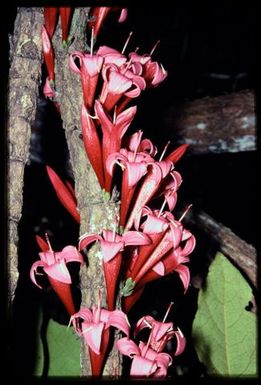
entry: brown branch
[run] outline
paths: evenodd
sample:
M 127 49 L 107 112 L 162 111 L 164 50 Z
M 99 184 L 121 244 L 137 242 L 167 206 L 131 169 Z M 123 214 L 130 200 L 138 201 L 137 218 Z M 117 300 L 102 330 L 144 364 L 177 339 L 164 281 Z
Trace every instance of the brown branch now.
M 41 47 L 40 30 L 42 22 L 42 15 L 39 8 L 19 8 L 15 22 L 13 35 L 10 41 L 10 62 L 8 97 L 8 117 L 7 128 L 8 150 L 9 154 L 7 187 L 8 191 L 8 259 L 7 263 L 8 277 L 8 300 L 10 306 L 13 301 L 18 278 L 18 267 L 17 248 L 18 240 L 17 227 L 21 216 L 23 197 L 23 187 L 24 167 L 29 155 L 29 148 L 31 128 L 31 124 L 35 116 L 41 67 Z
M 175 139 L 178 137 L 180 141 L 191 145 L 190 152 L 194 154 L 217 153 L 247 151 L 252 151 L 256 149 L 256 124 L 254 95 L 252 91 L 244 91 L 216 97 L 208 97 L 201 99 L 188 102 L 179 107 L 171 108 L 168 112 L 165 119 L 165 125 L 167 129 Z
M 252 287 L 256 289 L 257 287 L 257 273 L 256 250 L 253 246 L 247 243 L 236 235 L 228 228 L 222 224 L 217 222 L 210 216 L 202 211 L 191 216 L 184 221 L 188 221 L 188 228 L 191 224 L 211 237 L 218 246 L 219 250 L 233 262 L 247 277 Z

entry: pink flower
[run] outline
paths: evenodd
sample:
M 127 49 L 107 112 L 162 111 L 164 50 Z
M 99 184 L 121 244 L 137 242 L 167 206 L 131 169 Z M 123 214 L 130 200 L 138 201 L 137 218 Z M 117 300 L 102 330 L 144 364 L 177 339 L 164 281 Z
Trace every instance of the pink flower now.
M 81 79 L 83 94 L 84 103 L 87 109 L 91 112 L 93 107 L 94 100 L 99 77 L 104 61 L 103 57 L 97 53 L 96 55 L 89 54 L 83 53 L 79 51 L 75 51 L 70 54 L 69 59 L 69 66 L 72 71 L 81 75 Z M 75 64 L 75 59 L 78 59 L 79 63 L 79 67 Z
M 124 228 L 129 207 L 132 201 L 133 196 L 136 189 L 137 184 L 143 176 L 147 173 L 149 164 L 154 163 L 153 158 L 149 154 L 140 152 L 139 154 L 137 151 L 140 143 L 136 140 L 136 148 L 132 147 L 132 151 L 128 151 L 124 149 L 120 149 L 120 151 L 112 154 L 107 158 L 106 167 L 109 174 L 113 175 L 114 164 L 118 164 L 123 170 L 121 193 L 120 222 L 120 226 Z M 142 131 L 139 131 L 139 136 L 141 140 Z
M 108 114 L 106 110 L 98 100 L 95 101 L 95 112 L 98 118 L 101 125 L 102 133 L 102 151 L 103 163 L 105 178 L 105 190 L 110 193 L 112 181 L 112 176 L 106 172 L 106 163 L 107 159 L 111 154 L 120 150 L 122 138 L 130 125 L 135 115 L 137 110 L 136 106 L 131 107 L 118 114 L 112 119 Z
M 51 247 L 47 237 L 47 243 L 49 247 L 47 251 L 46 248 L 46 246 L 43 241 L 39 241 L 38 237 L 38 243 L 42 249 L 46 251 L 39 252 L 40 261 L 36 261 L 32 266 L 30 272 L 30 277 L 33 283 L 40 288 L 42 287 L 37 283 L 35 275 L 39 274 L 38 269 L 40 266 L 47 275 L 51 285 L 56 293 L 62 301 L 68 312 L 71 315 L 75 313 L 75 309 L 71 293 L 70 284 L 72 283 L 69 271 L 68 270 L 66 264 L 70 262 L 78 262 L 83 265 L 83 260 L 82 256 L 74 246 L 66 246 L 62 251 L 58 252 L 54 252 Z
M 107 64 L 112 64 L 116 65 L 116 69 L 117 68 L 123 65 L 127 60 L 126 56 L 115 49 L 107 46 L 100 46 L 98 49 L 96 54 L 103 57 L 105 66 Z
M 133 81 L 123 74 L 120 71 L 115 65 L 112 64 L 105 67 L 106 71 L 104 69 L 103 74 L 104 82 L 100 97 L 99 99 L 108 112 L 112 110 L 119 101 L 121 97 L 125 95 L 128 90 L 130 90 L 133 84 Z
M 116 344 L 117 349 L 123 354 L 128 356 L 132 359 L 132 363 L 130 372 L 130 376 L 143 377 L 149 377 L 162 378 L 166 377 L 167 373 L 167 369 L 172 363 L 172 359 L 170 355 L 166 353 L 158 353 L 156 352 L 141 341 L 138 346 L 131 340 L 125 337 L 118 340 Z
M 135 328 L 134 335 L 135 336 L 142 330 L 145 328 L 150 328 L 151 330 L 149 341 L 149 346 L 157 352 L 162 352 L 166 345 L 168 341 L 172 339 L 175 335 L 177 343 L 176 349 L 174 353 L 175 356 L 179 355 L 185 350 L 186 340 L 180 329 L 174 330 L 173 322 L 165 322 L 166 319 L 171 307 L 172 307 L 173 303 L 171 303 L 167 310 L 166 314 L 162 322 L 155 320 L 152 316 L 148 315 L 141 318 L 137 323 Z
M 87 308 L 83 308 L 71 317 L 71 320 L 76 331 L 81 336 L 83 336 L 86 343 L 89 347 L 90 361 L 91 359 L 92 374 L 95 376 L 99 376 L 102 372 L 105 357 L 107 350 L 109 339 L 109 327 L 112 326 L 123 332 L 127 336 L 129 336 L 129 324 L 125 313 L 119 310 L 109 311 L 105 309 L 101 309 L 100 304 L 97 306 L 93 306 L 91 310 Z M 82 319 L 82 323 L 78 321 Z
M 149 164 L 149 169 L 138 192 L 137 197 L 132 210 L 128 219 L 125 229 L 128 230 L 132 227 L 136 217 L 147 203 L 152 197 L 159 187 L 163 177 L 160 166 L 155 163 Z
M 168 73 L 164 68 L 163 66 L 156 62 L 147 61 L 144 65 L 145 70 L 144 74 L 144 78 L 146 82 L 147 87 L 155 87 L 157 86 L 167 77 Z
M 123 234 L 122 236 L 115 233 L 115 231 L 107 230 L 103 230 L 102 235 L 94 234 L 85 234 L 80 237 L 79 248 L 81 250 L 86 247 L 91 243 L 98 240 L 100 241 L 102 255 L 103 257 L 103 266 L 106 284 L 107 292 L 107 299 L 108 309 L 110 310 L 114 309 L 115 297 L 115 293 L 118 281 L 118 276 L 120 271 L 122 260 L 122 252 L 126 246 L 145 245 L 151 242 L 150 238 L 146 235 L 140 232 L 134 231 L 129 231 Z

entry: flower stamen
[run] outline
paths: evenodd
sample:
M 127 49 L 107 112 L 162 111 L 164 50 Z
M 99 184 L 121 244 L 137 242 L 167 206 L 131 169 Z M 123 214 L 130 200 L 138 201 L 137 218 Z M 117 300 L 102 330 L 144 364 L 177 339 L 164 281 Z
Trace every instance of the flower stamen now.
M 94 41 L 94 27 L 92 27 L 91 32 L 91 42 L 90 51 L 90 55 L 93 56 L 93 47 L 94 43 L 93 45 Z
M 149 55 L 149 56 L 153 56 L 152 55 L 160 42 L 160 40 L 157 40 L 157 41 L 153 47 Z
M 188 206 L 184 212 L 181 216 L 178 221 L 181 222 L 192 206 L 192 204 L 188 205 Z
M 164 317 L 162 322 L 164 323 L 165 322 L 168 315 L 174 303 L 175 302 L 170 302 L 170 303 Z
M 128 44 L 133 33 L 132 31 L 131 31 L 128 36 L 123 48 L 121 52 L 123 55 L 125 51 Z
M 164 148 L 159 160 L 159 163 L 163 158 L 170 143 L 170 141 L 168 141 Z

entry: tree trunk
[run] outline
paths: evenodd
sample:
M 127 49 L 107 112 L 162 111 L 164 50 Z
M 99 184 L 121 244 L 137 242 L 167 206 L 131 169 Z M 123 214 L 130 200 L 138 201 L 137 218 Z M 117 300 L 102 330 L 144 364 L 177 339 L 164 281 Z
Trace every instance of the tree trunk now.
M 89 8 L 76 8 L 73 17 L 71 30 L 74 30 L 74 41 L 68 50 L 63 48 L 61 41 L 61 30 L 59 25 L 52 40 L 54 45 L 55 59 L 56 89 L 60 106 L 62 119 L 69 150 L 71 164 L 75 180 L 75 190 L 81 218 L 80 233 L 100 233 L 102 229 L 111 229 L 115 219 L 115 215 L 119 209 L 119 204 L 113 201 L 105 202 L 98 181 L 86 155 L 82 140 L 80 115 L 81 107 L 83 101 L 81 81 L 80 76 L 69 69 L 68 62 L 69 53 L 77 50 L 82 51 L 86 51 L 86 28 Z M 81 284 L 82 306 L 89 308 L 98 303 L 99 289 L 102 294 L 102 306 L 106 307 L 106 292 L 101 259 L 99 257 L 100 253 L 94 245 L 88 254 L 87 264 L 82 267 L 81 272 Z M 121 358 L 117 350 L 113 349 L 110 354 L 104 370 L 103 375 L 116 377 L 121 375 Z M 86 344 L 82 340 L 81 351 L 81 364 L 82 376 L 91 376 L 91 370 L 89 356 Z
M 14 297 L 18 278 L 18 260 L 17 255 L 18 235 L 17 228 L 21 217 L 23 197 L 23 186 L 24 168 L 29 156 L 29 151 L 31 124 L 35 118 L 37 97 L 41 71 L 41 51 L 42 47 L 40 31 L 43 20 L 42 12 L 36 8 L 19 8 L 16 17 L 12 39 L 10 39 L 10 65 L 8 91 L 8 116 L 7 129 L 8 151 L 8 176 L 7 180 L 8 198 L 8 257 L 7 261 L 8 281 L 8 307 L 10 312 Z

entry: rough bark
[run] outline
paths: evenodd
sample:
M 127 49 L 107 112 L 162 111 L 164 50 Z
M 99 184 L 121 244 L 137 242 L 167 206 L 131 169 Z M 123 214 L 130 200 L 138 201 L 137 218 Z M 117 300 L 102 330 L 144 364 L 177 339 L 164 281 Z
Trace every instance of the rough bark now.
M 10 307 L 14 298 L 18 277 L 18 263 L 17 252 L 18 236 L 17 227 L 21 217 L 23 197 L 23 186 L 24 168 L 29 156 L 29 151 L 31 124 L 35 117 L 37 96 L 41 70 L 41 46 L 40 30 L 43 19 L 42 14 L 38 9 L 26 8 L 19 8 L 15 22 L 13 35 L 10 39 L 10 65 L 8 91 L 8 108 L 7 130 L 8 152 L 8 175 L 7 180 L 8 202 L 8 257 L 7 261 L 8 281 L 8 299 Z
M 80 233 L 100 233 L 103 228 L 111 229 L 115 219 L 115 215 L 118 211 L 118 204 L 113 201 L 105 202 L 98 181 L 88 160 L 84 149 L 81 132 L 80 111 L 82 100 L 82 90 L 80 76 L 71 71 L 68 66 L 68 54 L 74 50 L 86 51 L 86 27 L 88 12 L 88 8 L 76 8 L 74 14 L 72 23 L 76 28 L 74 34 L 74 40 L 68 51 L 62 47 L 61 40 L 61 30 L 58 28 L 53 38 L 53 44 L 55 51 L 56 60 L 55 64 L 56 82 L 56 88 L 60 105 L 62 119 L 69 150 L 71 164 L 75 180 L 75 190 L 81 218 Z M 99 250 L 94 245 L 89 252 L 86 260 L 87 264 L 81 268 L 81 282 L 82 306 L 91 307 L 98 302 L 99 289 L 101 291 L 103 300 L 102 306 L 106 307 L 106 293 L 103 273 Z M 113 349 L 106 363 L 103 375 L 116 377 L 120 376 L 122 367 L 121 362 L 121 358 L 116 349 Z M 83 340 L 81 347 L 81 371 L 82 376 L 91 376 L 91 370 L 88 351 Z
M 171 108 L 168 112 L 165 119 L 165 124 L 169 132 L 179 138 L 182 143 L 190 144 L 190 152 L 194 154 L 215 153 L 250 151 L 256 150 L 256 127 L 255 106 L 254 93 L 251 91 L 244 91 L 216 97 L 209 97 L 185 103 L 179 107 Z
M 188 227 L 191 227 L 191 224 L 210 237 L 218 245 L 218 249 L 234 263 L 246 276 L 253 289 L 257 290 L 257 270 L 256 249 L 233 233 L 230 229 L 222 224 L 217 222 L 205 212 L 202 211 L 190 216 L 183 221 L 189 223 Z

